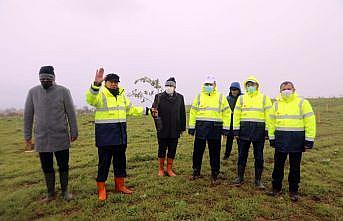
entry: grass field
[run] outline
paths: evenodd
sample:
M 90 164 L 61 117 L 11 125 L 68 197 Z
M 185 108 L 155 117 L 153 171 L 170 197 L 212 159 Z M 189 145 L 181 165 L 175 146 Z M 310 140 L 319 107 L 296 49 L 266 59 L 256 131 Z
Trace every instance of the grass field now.
M 255 190 L 253 183 L 254 175 L 252 151 L 250 153 L 246 173 L 245 184 L 239 188 L 230 186 L 230 182 L 235 178 L 235 172 L 237 156 L 237 147 L 235 143 L 230 160 L 221 162 L 221 185 L 214 187 L 210 185 L 210 172 L 208 151 L 205 152 L 202 173 L 205 178 L 195 181 L 188 181 L 188 177 L 192 171 L 192 160 L 193 138 L 185 134 L 180 138 L 174 170 L 179 175 L 175 178 L 165 177 L 157 177 L 157 145 L 155 132 L 152 119 L 148 117 L 136 118 L 128 118 L 128 132 L 127 169 L 128 175 L 127 184 L 135 189 L 135 193 L 130 196 L 114 193 L 113 173 L 111 169 L 107 185 L 109 196 L 107 202 L 98 202 L 97 198 L 95 180 L 97 169 L 97 151 L 94 145 L 94 133 L 93 116 L 79 116 L 79 124 L 80 136 L 78 141 L 72 144 L 70 159 L 70 188 L 76 198 L 69 202 L 65 202 L 59 198 L 47 204 L 40 203 L 40 199 L 44 196 L 46 189 L 37 153 L 24 153 L 22 118 L 0 118 L 0 220 L 155 220 L 339 220 L 343 220 L 343 152 L 342 144 L 343 130 L 343 98 L 339 99 L 317 99 L 311 100 L 317 116 L 318 123 L 317 128 L 318 134 L 315 144 L 315 148 L 305 153 L 303 157 L 300 190 L 300 201 L 296 203 L 291 203 L 288 196 L 288 185 L 287 181 L 288 169 L 287 165 L 284 183 L 284 192 L 282 196 L 277 198 L 272 198 L 259 191 Z M 263 179 L 267 187 L 271 187 L 271 176 L 273 165 L 273 150 L 266 142 L 265 151 L 265 168 Z M 57 190 L 60 195 L 59 182 L 57 178 Z M 224 153 L 224 141 L 221 152 Z

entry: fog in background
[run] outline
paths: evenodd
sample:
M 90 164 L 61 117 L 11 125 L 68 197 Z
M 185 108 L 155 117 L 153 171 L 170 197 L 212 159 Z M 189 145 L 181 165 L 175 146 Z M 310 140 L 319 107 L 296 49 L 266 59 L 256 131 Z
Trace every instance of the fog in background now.
M 158 78 L 163 82 L 172 75 L 176 78 L 178 91 L 184 95 L 187 104 L 191 103 L 201 87 L 202 82 L 206 74 L 216 75 L 220 92 L 227 93 L 231 81 L 244 81 L 251 73 L 260 80 L 262 91 L 273 98 L 277 95 L 280 83 L 285 80 L 293 81 L 299 93 L 305 97 L 332 96 L 343 96 L 343 0 L 290 0 L 286 1 L 270 0 L 211 1 L 179 0 L 169 1 L 151 0 L 147 1 L 123 0 L 102 1 L 72 0 L 31 0 L 27 1 L 11 0 L 0 0 L 0 74 L 2 81 L 0 89 L 1 108 L 12 107 L 23 107 L 28 90 L 35 85 L 39 84 L 38 73 L 40 66 L 51 65 L 55 66 L 56 82 L 70 88 L 75 104 L 80 107 L 85 106 L 85 93 L 94 79 L 95 71 L 99 66 L 103 66 L 106 73 L 115 72 L 121 76 L 121 84 L 128 92 L 134 88 L 134 80 L 143 76 Z

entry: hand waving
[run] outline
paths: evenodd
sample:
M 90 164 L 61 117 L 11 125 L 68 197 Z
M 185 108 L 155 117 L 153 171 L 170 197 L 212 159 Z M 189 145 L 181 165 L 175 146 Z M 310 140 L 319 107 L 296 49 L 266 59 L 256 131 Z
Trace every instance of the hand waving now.
M 104 80 L 104 75 L 103 77 L 104 73 L 104 69 L 102 68 L 101 68 L 96 71 L 95 82 L 100 83 Z

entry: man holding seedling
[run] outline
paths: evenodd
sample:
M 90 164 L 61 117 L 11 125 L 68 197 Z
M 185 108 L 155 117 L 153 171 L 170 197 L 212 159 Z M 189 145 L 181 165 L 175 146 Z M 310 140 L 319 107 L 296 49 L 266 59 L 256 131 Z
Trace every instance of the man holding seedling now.
M 166 172 L 168 176 L 172 177 L 177 176 L 172 169 L 173 163 L 176 153 L 178 142 L 179 137 L 180 139 L 180 134 L 186 130 L 186 114 L 185 109 L 184 100 L 183 96 L 175 91 L 176 87 L 176 81 L 173 76 L 166 81 L 165 86 L 165 91 L 156 95 L 152 107 L 152 114 L 155 119 L 159 117 L 161 122 L 160 127 L 156 125 L 157 129 L 158 145 L 159 143 L 158 151 L 159 167 L 158 176 L 164 176 L 165 173 L 164 168 L 164 163 L 167 154 L 167 168 Z

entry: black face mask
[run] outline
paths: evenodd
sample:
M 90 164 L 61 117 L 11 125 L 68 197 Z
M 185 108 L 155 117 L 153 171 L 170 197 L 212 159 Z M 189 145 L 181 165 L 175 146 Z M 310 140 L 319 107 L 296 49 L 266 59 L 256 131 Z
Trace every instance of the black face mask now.
M 47 89 L 53 85 L 53 81 L 41 81 L 41 84 L 44 89 Z
M 112 95 L 116 97 L 118 94 L 119 96 L 119 88 L 113 89 L 109 89 L 108 87 L 108 89 Z

